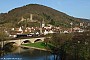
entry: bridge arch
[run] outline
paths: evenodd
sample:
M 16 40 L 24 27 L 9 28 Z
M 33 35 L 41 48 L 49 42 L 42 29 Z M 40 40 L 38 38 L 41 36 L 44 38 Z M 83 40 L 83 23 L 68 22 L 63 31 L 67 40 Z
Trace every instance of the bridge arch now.
M 44 41 L 44 37 L 39 37 L 41 38 L 36 38 L 24 39 L 13 40 L 3 41 L 0 42 L 2 49 L 4 45 L 8 43 L 12 43 L 10 42 L 15 43 L 15 45 L 19 46 L 24 43 L 31 43 L 40 42 L 41 40 Z
M 36 39 L 34 42 L 34 43 L 41 42 L 43 41 L 40 39 Z
M 4 46 L 9 45 L 17 45 L 17 43 L 15 42 L 8 42 L 4 44 Z
M 31 43 L 31 41 L 27 39 L 21 42 L 21 46 L 22 44 L 26 44 Z
M 7 43 L 3 46 L 3 49 L 6 51 L 12 51 L 16 49 L 18 47 L 16 45 L 18 44 L 14 42 L 9 42 Z

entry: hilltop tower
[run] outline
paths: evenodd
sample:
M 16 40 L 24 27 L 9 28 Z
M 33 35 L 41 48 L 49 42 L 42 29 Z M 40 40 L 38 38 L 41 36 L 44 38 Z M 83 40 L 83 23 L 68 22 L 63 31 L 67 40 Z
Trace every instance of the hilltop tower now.
M 33 16 L 34 15 L 30 14 L 30 19 L 31 23 L 33 20 Z
M 18 24 L 21 22 L 27 20 L 23 18 L 25 17 L 22 16 L 20 22 L 19 20 Z
M 80 23 L 80 26 L 83 26 L 83 23 Z
M 24 21 L 25 20 L 23 16 L 21 19 L 21 21 Z
M 88 23 L 88 26 L 90 26 L 90 23 Z

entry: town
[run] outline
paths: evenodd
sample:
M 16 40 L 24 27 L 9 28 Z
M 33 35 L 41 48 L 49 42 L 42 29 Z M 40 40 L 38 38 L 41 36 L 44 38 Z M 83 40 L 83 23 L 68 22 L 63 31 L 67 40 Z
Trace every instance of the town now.
M 12 28 L 11 27 L 10 32 L 6 31 L 7 35 L 8 33 L 10 38 L 11 37 L 15 38 L 19 36 L 21 36 L 26 37 L 24 36 L 29 37 L 37 36 L 50 34 L 57 33 L 69 33 L 76 32 L 80 32 L 89 31 L 84 28 L 88 28 L 86 27 L 90 26 L 90 24 L 89 22 L 86 26 L 83 21 L 83 23 L 79 23 L 81 24 L 78 26 L 73 27 L 73 22 L 70 23 L 71 27 L 70 28 L 66 28 L 58 27 L 48 24 L 46 27 L 45 22 L 43 19 L 40 24 L 40 27 L 26 27 L 22 26 L 18 28 Z M 17 23 L 20 23 L 22 21 L 27 20 L 31 22 L 35 22 L 37 21 L 33 20 L 33 14 L 30 14 L 30 18 L 26 19 L 25 19 L 22 17 L 20 21 Z
M 63 12 L 59 11 L 57 10 L 59 9 L 55 9 L 47 5 L 46 6 L 39 4 L 29 4 L 21 7 L 15 8 L 5 13 L 0 13 L 0 60 L 90 60 L 90 19 L 82 18 L 71 16 Z M 57 5 L 53 0 L 52 2 L 48 0 L 50 3 L 54 2 L 53 5 L 54 7 L 54 4 L 57 8 L 58 4 Z M 75 10 L 74 13 L 78 13 L 79 16 L 78 10 Z M 59 6 L 58 8 L 63 8 Z M 72 6 L 75 8 L 76 4 L 75 6 Z M 74 10 L 72 9 L 70 8 L 70 10 Z M 81 15 L 85 16 L 84 14 Z M 7 3 L 6 5 L 8 6 Z M 69 9 L 68 6 L 67 8 Z M 80 9 L 83 10 L 85 9 Z M 9 2 L 11 2 L 10 0 Z M 12 6 L 11 4 L 10 6 Z M 65 10 L 67 10 L 66 8 Z

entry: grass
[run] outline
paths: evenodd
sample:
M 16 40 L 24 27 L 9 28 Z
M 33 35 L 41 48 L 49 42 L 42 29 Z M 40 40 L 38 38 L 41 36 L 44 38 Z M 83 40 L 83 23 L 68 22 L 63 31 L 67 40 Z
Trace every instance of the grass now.
M 39 43 L 34 43 L 26 44 L 22 44 L 25 46 L 29 46 L 39 48 L 45 48 L 46 47 L 45 43 L 41 42 L 37 42 Z
M 23 44 L 25 46 L 29 46 L 39 48 L 46 49 L 44 48 L 49 48 L 50 49 L 54 47 L 50 45 L 52 44 L 47 44 L 46 46 L 44 42 L 38 42 L 36 43 L 35 43 Z

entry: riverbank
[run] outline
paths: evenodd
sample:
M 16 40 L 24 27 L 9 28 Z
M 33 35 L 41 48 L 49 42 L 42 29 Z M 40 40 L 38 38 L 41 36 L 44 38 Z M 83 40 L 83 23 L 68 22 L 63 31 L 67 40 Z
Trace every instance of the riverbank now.
M 29 46 L 25 46 L 21 45 L 20 47 L 24 48 L 22 47 L 27 48 L 31 49 L 29 48 L 40 50 L 47 51 L 51 52 L 52 51 L 47 49 L 41 48 L 33 47 Z
M 41 50 L 45 51 L 49 51 L 52 52 L 52 50 L 54 47 L 52 44 L 48 43 L 47 44 L 43 42 L 36 42 L 38 43 L 34 43 L 22 44 L 21 47 L 30 48 Z

